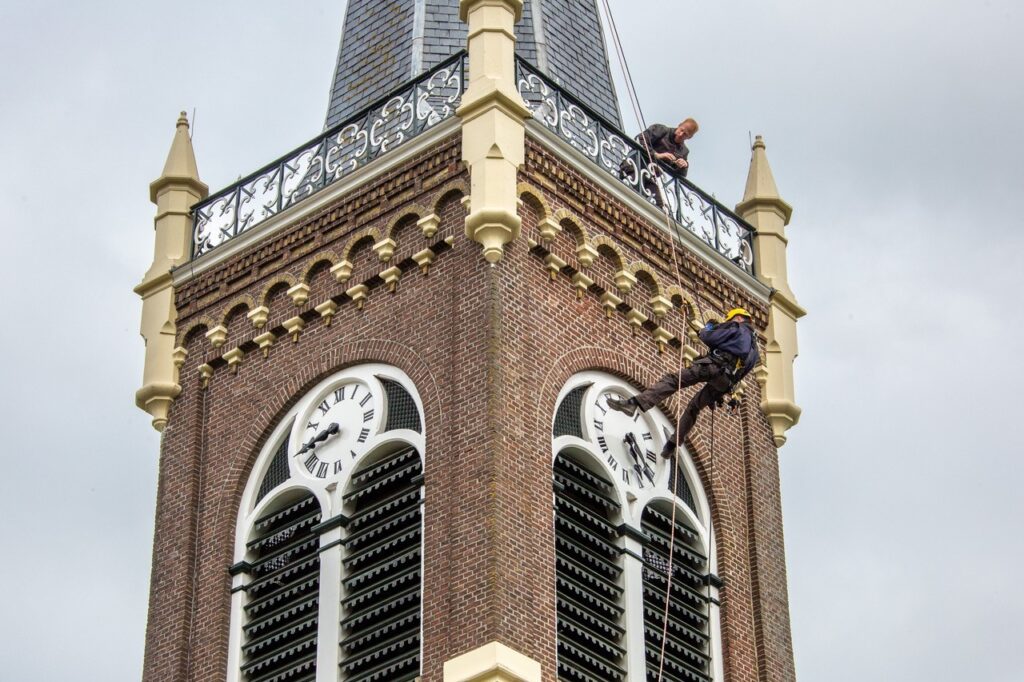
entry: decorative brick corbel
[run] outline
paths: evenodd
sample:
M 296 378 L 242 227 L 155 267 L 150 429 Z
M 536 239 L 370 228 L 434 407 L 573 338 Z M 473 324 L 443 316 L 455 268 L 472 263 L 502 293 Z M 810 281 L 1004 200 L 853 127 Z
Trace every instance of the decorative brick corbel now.
M 258 344 L 262 352 L 264 358 L 268 358 L 270 347 L 273 345 L 277 338 L 275 334 L 271 332 L 266 332 L 254 338 L 254 342 Z
M 605 310 L 607 318 L 611 319 L 618 306 L 622 304 L 622 299 L 610 292 L 606 292 L 601 296 L 600 300 Z
M 223 354 L 222 357 L 227 363 L 233 374 L 236 374 L 238 367 L 244 358 L 245 353 L 240 347 L 236 347 Z
M 617 288 L 624 293 L 629 293 L 637 282 L 637 278 L 631 273 L 625 270 L 620 270 L 614 274 L 614 282 Z
M 214 349 L 218 349 L 223 346 L 227 338 L 227 329 L 222 325 L 217 325 L 206 332 L 205 336 L 210 342 Z
M 389 292 L 394 293 L 397 289 L 398 282 L 401 276 L 402 270 L 397 266 L 393 266 L 379 273 L 379 276 L 385 283 Z
M 675 337 L 664 328 L 659 326 L 653 330 L 652 335 L 657 346 L 659 354 L 664 353 L 667 347 Z
M 422 234 L 428 239 L 433 237 L 438 231 L 440 222 L 440 218 L 436 214 L 432 214 L 425 216 L 417 221 L 417 225 L 422 230 Z
M 283 322 L 283 325 L 288 333 L 290 334 L 294 343 L 298 342 L 300 333 L 305 327 L 305 320 L 300 316 L 296 316 Z
M 573 275 L 572 279 L 576 292 L 577 299 L 581 300 L 589 289 L 594 284 L 594 280 L 581 272 L 578 272 Z
M 566 262 L 562 259 L 554 254 L 548 254 L 544 259 L 546 267 L 550 274 L 550 278 L 552 281 L 556 281 L 557 276 L 566 265 Z
M 292 300 L 296 307 L 302 307 L 309 299 L 310 288 L 308 284 L 304 283 L 298 283 L 287 290 L 287 294 Z
M 265 306 L 258 306 L 250 311 L 247 316 L 255 329 L 262 329 L 267 323 L 269 316 L 269 308 Z
M 413 255 L 412 257 L 424 275 L 427 275 L 432 264 L 435 258 L 435 252 L 431 249 L 427 248 Z
M 672 310 L 672 301 L 661 295 L 656 295 L 650 299 L 649 303 L 654 313 L 655 317 L 660 319 L 665 316 L 668 312 Z
M 208 364 L 203 364 L 198 369 L 200 376 L 201 388 L 205 390 L 209 385 L 209 380 L 213 377 L 214 371 L 213 367 Z
M 172 361 L 176 370 L 180 372 L 189 354 L 186 348 L 179 346 L 172 351 Z
M 333 300 L 330 299 L 318 305 L 314 308 L 317 313 L 319 313 L 324 320 L 326 326 L 331 326 L 332 320 L 338 309 L 338 305 Z
M 625 316 L 631 327 L 632 334 L 636 335 L 639 330 L 642 329 L 644 323 L 648 320 L 647 316 L 635 309 L 630 309 Z
M 580 244 L 575 252 L 582 268 L 587 268 L 591 266 L 599 254 L 595 248 L 588 244 Z
M 538 231 L 543 242 L 548 243 L 553 242 L 562 229 L 559 223 L 550 218 L 545 218 L 538 223 Z
M 368 297 L 369 289 L 367 285 L 363 284 L 359 284 L 347 290 L 346 294 L 356 305 L 357 309 L 362 310 Z
M 397 244 L 392 238 L 386 238 L 373 245 L 372 249 L 377 254 L 380 261 L 383 262 L 389 262 L 394 254 Z
M 353 271 L 353 264 L 346 259 L 341 261 L 330 268 L 330 272 L 338 282 L 344 284 L 350 279 Z

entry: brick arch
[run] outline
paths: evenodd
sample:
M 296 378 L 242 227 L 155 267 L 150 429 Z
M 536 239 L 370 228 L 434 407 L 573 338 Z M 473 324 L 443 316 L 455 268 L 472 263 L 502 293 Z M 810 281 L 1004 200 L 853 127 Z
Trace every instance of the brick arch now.
M 553 212 L 547 199 L 543 192 L 532 184 L 524 182 L 520 182 L 517 186 L 517 196 L 521 199 L 528 197 L 532 198 L 541 208 L 540 214 L 538 217 L 540 220 L 552 216 Z
M 371 245 L 381 241 L 381 234 L 376 228 L 366 228 L 353 235 L 348 241 L 343 251 L 341 256 L 343 260 L 351 260 L 351 256 L 354 250 L 364 242 L 370 240 Z
M 334 252 L 330 250 L 326 250 L 317 253 L 308 260 L 302 274 L 300 281 L 307 284 L 310 284 L 312 274 L 314 269 L 326 262 L 329 266 L 333 266 L 340 262 L 339 256 Z
M 178 334 L 177 341 L 177 345 L 187 347 L 188 344 L 194 342 L 195 339 L 201 337 L 217 324 L 213 319 L 207 316 L 194 320 Z
M 576 246 L 581 246 L 590 242 L 590 236 L 589 232 L 578 217 L 566 209 L 562 208 L 557 210 L 553 216 L 553 220 L 561 226 L 564 232 L 571 234 L 576 241 Z
M 464 180 L 455 180 L 443 186 L 433 195 L 433 199 L 430 203 L 433 207 L 433 212 L 438 215 L 441 215 L 440 211 L 450 195 L 457 193 L 461 197 L 465 197 L 469 195 L 469 187 Z
M 649 265 L 642 261 L 635 261 L 624 269 L 637 277 L 638 281 L 646 284 L 651 290 L 654 295 L 663 295 L 663 287 L 660 278 L 654 270 Z
M 431 212 L 422 206 L 411 206 L 402 209 L 394 218 L 390 220 L 383 232 L 384 238 L 395 238 L 396 230 L 407 226 L 409 220 L 414 222 L 419 220 Z
M 266 306 L 270 296 L 275 290 L 283 287 L 290 288 L 296 284 L 296 278 L 290 274 L 286 274 L 274 278 L 265 285 L 258 299 L 261 306 Z

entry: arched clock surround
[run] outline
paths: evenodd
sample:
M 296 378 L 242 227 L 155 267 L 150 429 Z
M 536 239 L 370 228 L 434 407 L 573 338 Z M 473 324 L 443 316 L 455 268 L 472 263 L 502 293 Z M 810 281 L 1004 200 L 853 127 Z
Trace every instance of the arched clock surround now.
M 601 371 L 585 371 L 572 376 L 559 392 L 552 422 L 552 466 L 562 456 L 594 473 L 610 485 L 610 492 L 617 507 L 607 519 L 617 530 L 622 570 L 619 586 L 623 589 L 623 614 L 620 624 L 625 633 L 624 638 L 626 680 L 647 680 L 644 612 L 645 538 L 643 523 L 645 510 L 670 510 L 674 506 L 677 519 L 693 530 L 707 561 L 707 582 L 709 653 L 711 660 L 708 678 L 717 682 L 724 679 L 716 547 L 709 502 L 691 455 L 680 447 L 674 476 L 669 462 L 659 455 L 675 424 L 658 408 L 630 417 L 608 409 L 605 401 L 608 395 L 630 397 L 640 392 L 637 388 L 616 376 Z M 634 442 L 646 443 L 637 457 L 632 456 L 631 447 L 622 445 L 628 433 Z M 636 468 L 640 459 L 652 469 L 649 475 Z
M 416 505 L 422 510 L 422 472 L 426 433 L 423 403 L 414 384 L 404 372 L 392 366 L 374 363 L 354 366 L 335 373 L 306 392 L 276 425 L 257 458 L 247 482 L 237 516 L 232 573 L 231 620 L 226 678 L 230 682 L 245 682 L 242 674 L 246 596 L 252 552 L 249 545 L 257 532 L 256 521 L 305 496 L 312 495 L 321 510 L 316 530 L 319 536 L 319 608 L 316 680 L 336 680 L 343 655 L 339 650 L 339 622 L 344 616 L 346 542 L 351 534 L 345 530 L 358 503 L 353 498 L 366 471 L 404 451 L 414 451 L 418 474 L 412 481 L 418 491 Z M 422 544 L 417 564 L 422 577 Z M 422 512 L 416 522 L 422 539 Z M 287 476 L 278 483 L 285 470 L 283 458 L 287 461 Z M 316 437 L 329 431 L 326 437 L 317 442 Z

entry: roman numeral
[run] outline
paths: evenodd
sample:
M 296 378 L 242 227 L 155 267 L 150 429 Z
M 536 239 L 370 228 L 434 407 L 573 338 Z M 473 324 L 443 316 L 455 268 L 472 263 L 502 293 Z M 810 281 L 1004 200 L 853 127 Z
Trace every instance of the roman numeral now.
M 652 441 L 653 437 L 651 433 L 649 432 L 643 434 L 643 440 L 648 441 Z
M 366 403 L 372 398 L 372 394 L 368 393 L 360 402 L 360 407 L 365 407 Z
M 650 467 L 645 465 L 644 468 L 644 474 L 648 479 L 653 486 L 654 483 L 654 471 Z
M 604 430 L 604 425 L 603 421 L 595 420 L 594 419 L 594 424 L 596 429 L 603 432 Z
M 374 414 L 374 410 L 370 409 L 363 414 L 363 421 L 364 423 L 369 421 L 373 418 Z
M 335 398 L 335 403 L 345 400 L 345 391 L 346 387 L 342 386 L 341 388 L 335 390 L 334 394 Z
M 330 405 L 326 399 L 318 406 L 318 408 L 322 414 L 326 414 L 330 409 Z
M 358 455 L 357 454 L 354 450 L 350 450 L 350 452 L 352 459 L 356 459 Z
M 319 422 L 315 422 L 311 421 L 307 423 L 307 429 L 313 430 L 317 430 L 319 426 Z
M 657 456 L 654 452 L 650 450 L 646 450 L 646 456 L 648 460 L 652 462 L 656 462 L 657 460 Z
M 618 463 L 616 459 L 615 459 L 613 455 L 609 454 L 607 461 L 612 470 L 615 471 L 618 469 Z
M 313 473 L 316 466 L 319 462 L 318 456 L 313 452 L 305 461 L 305 466 L 310 473 Z
M 642 489 L 644 488 L 644 485 L 640 467 L 639 465 L 635 465 L 634 470 L 636 473 L 636 483 L 639 488 Z
M 343 468 L 343 464 L 341 460 L 339 460 L 334 462 L 334 472 L 333 472 L 335 475 L 341 472 Z
M 353 386 L 353 390 L 351 395 L 351 399 L 355 399 L 357 393 L 359 388 L 359 387 L 358 383 Z
M 328 468 L 328 464 L 325 462 L 321 462 L 318 470 L 316 475 L 320 478 L 325 478 L 327 474 Z
M 599 409 L 601 410 L 602 415 L 603 415 L 607 414 L 608 410 L 608 409 L 601 405 L 600 400 L 599 398 L 599 400 L 595 402 L 595 406 Z M 607 399 L 607 395 L 603 396 L 601 397 Z
M 605 437 L 599 436 L 597 439 L 602 452 L 607 453 L 608 451 L 608 446 Z
M 370 428 L 365 428 L 361 430 L 361 431 L 359 436 L 357 440 L 358 443 L 364 443 L 367 439 L 370 433 Z
M 627 485 L 630 484 L 630 473 L 628 469 L 622 468 L 621 475 L 623 480 Z

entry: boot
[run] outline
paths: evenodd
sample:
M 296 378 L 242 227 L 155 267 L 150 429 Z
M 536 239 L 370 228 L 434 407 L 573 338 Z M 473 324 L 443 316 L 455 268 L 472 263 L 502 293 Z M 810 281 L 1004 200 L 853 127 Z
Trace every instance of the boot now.
M 661 457 L 665 459 L 673 459 L 675 455 L 676 451 L 678 447 L 674 440 L 670 438 L 666 442 L 661 453 Z
M 633 398 L 623 399 L 612 397 L 607 398 L 607 405 L 612 409 L 624 413 L 631 417 L 633 417 L 638 406 Z

